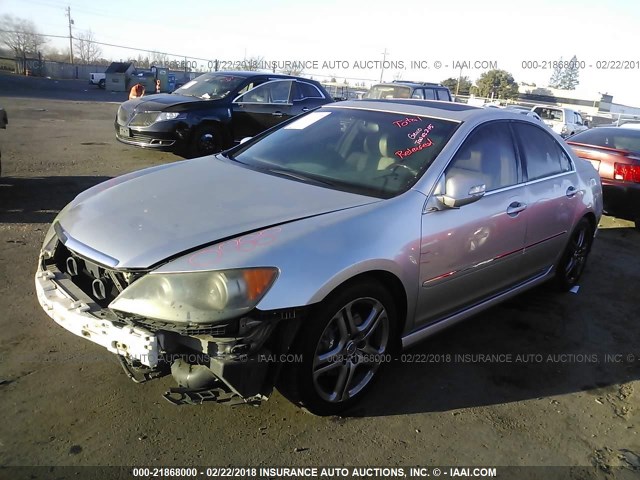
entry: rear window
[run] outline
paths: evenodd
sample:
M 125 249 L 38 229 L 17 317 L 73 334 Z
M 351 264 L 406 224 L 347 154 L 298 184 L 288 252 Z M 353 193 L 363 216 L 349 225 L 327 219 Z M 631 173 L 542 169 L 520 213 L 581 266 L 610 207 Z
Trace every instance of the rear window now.
M 535 107 L 534 112 L 538 114 L 542 120 L 557 121 L 564 122 L 563 115 L 563 111 L 559 109 L 554 108 L 540 107 Z
M 640 130 L 637 131 L 623 128 L 594 128 L 577 134 L 570 137 L 567 141 L 585 144 L 631 151 L 636 152 L 640 152 Z
M 374 85 L 370 90 L 366 98 L 375 99 L 400 98 L 411 98 L 411 88 L 406 86 L 396 85 Z

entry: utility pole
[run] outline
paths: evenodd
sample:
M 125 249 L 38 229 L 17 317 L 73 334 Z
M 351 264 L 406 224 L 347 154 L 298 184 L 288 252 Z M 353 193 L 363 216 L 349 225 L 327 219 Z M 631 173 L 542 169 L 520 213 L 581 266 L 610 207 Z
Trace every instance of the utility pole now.
M 386 56 L 389 52 L 386 51 L 386 46 L 385 49 L 383 53 L 383 60 L 381 72 L 380 79 L 380 83 L 382 83 L 383 76 L 384 72 L 384 65 L 386 61 Z
M 72 26 L 74 23 L 73 19 L 71 18 L 70 7 L 69 5 L 66 10 L 66 15 L 68 18 L 69 37 L 70 55 L 69 53 L 70 62 L 73 66 L 74 61 L 73 59 L 72 30 Z
M 455 92 L 454 99 L 457 101 L 459 90 L 462 74 L 462 67 L 460 67 L 460 70 Z

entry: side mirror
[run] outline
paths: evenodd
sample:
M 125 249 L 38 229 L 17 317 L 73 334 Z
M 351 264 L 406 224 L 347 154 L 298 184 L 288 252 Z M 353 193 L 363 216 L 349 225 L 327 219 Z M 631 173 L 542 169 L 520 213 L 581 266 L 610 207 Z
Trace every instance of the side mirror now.
M 440 203 L 449 208 L 458 208 L 472 203 L 482 198 L 486 191 L 486 184 L 474 172 L 470 172 L 455 168 L 446 174 L 445 187 L 445 193 L 436 196 Z

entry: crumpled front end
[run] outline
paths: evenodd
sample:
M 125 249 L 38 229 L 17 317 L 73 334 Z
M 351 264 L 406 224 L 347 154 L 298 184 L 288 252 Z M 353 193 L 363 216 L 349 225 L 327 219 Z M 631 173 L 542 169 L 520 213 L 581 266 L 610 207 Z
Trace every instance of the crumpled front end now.
M 171 373 L 179 385 L 164 396 L 174 403 L 201 403 L 208 400 L 231 403 L 248 402 L 253 403 L 267 398 L 272 389 L 280 365 L 273 361 L 275 352 L 286 351 L 297 329 L 297 320 L 303 313 L 300 309 L 272 312 L 263 312 L 253 309 L 245 314 L 210 324 L 182 324 L 148 318 L 111 309 L 110 305 L 127 287 L 150 273 L 142 270 L 126 271 L 111 268 L 67 247 L 57 236 L 50 233 L 41 253 L 35 279 L 37 297 L 45 312 L 62 327 L 75 334 L 102 346 L 118 356 L 125 371 L 132 380 L 140 382 Z

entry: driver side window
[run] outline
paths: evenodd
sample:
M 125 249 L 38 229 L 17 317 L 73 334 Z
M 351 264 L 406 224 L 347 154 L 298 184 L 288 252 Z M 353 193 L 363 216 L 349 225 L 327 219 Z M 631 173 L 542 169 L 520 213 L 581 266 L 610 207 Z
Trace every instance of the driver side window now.
M 264 83 L 253 89 L 239 96 L 236 100 L 237 103 L 250 103 L 273 104 L 286 104 L 290 102 L 290 95 L 292 84 L 292 80 L 277 80 Z
M 508 122 L 494 122 L 478 127 L 464 142 L 445 171 L 445 187 L 446 181 L 457 176 L 471 176 L 478 179 L 478 185 L 484 185 L 487 192 L 511 186 L 517 184 L 520 176 L 511 134 Z

